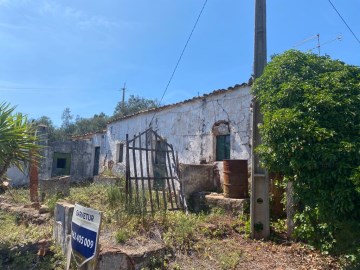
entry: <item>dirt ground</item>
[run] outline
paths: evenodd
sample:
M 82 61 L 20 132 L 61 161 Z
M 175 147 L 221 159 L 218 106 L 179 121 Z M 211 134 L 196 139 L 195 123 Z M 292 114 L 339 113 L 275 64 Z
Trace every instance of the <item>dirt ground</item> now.
M 219 251 L 211 253 L 219 254 L 223 254 L 215 258 L 205 252 L 195 252 L 188 254 L 176 253 L 176 259 L 170 263 L 170 269 L 174 268 L 181 269 L 265 269 L 281 270 L 304 269 L 341 269 L 336 259 L 322 255 L 317 252 L 310 250 L 299 244 L 294 243 L 290 244 L 276 244 L 270 241 L 266 242 L 247 239 L 240 235 L 232 235 L 232 236 L 212 244 L 206 247 L 207 250 L 216 249 Z
M 224 220 L 214 219 L 208 224 L 202 225 L 199 231 L 208 233 L 195 234 L 185 249 L 182 247 L 176 248 L 176 244 L 171 248 L 167 247 L 167 254 L 164 259 L 160 259 L 152 264 L 148 269 L 270 269 L 274 270 L 287 269 L 341 269 L 338 260 L 330 256 L 320 254 L 319 252 L 311 249 L 302 244 L 288 242 L 277 235 L 277 240 L 269 241 L 259 241 L 250 239 L 246 234 L 239 232 L 233 228 L 233 221 L 227 217 Z M 0 209 L 23 217 L 29 222 L 34 224 L 53 222 L 48 214 L 39 214 L 39 210 L 29 206 L 13 205 L 8 201 L 0 197 Z M 129 240 L 126 244 L 116 246 L 126 252 L 132 253 L 137 250 L 137 246 L 139 250 L 147 250 L 147 239 L 151 238 L 148 245 L 158 248 L 165 245 L 160 232 L 154 231 L 154 228 L 150 228 L 145 237 Z M 115 244 L 112 235 L 104 233 L 102 239 L 108 244 Z M 220 235 L 208 234 L 209 231 L 216 230 L 221 227 L 223 231 Z M 47 256 L 53 256 L 50 252 Z

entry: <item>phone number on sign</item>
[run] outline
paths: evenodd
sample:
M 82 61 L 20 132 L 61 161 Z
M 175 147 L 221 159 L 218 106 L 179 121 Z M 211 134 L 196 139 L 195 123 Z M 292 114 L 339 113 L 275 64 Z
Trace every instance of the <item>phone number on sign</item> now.
M 80 235 L 81 234 L 76 234 L 76 232 L 72 231 L 72 236 L 73 240 L 78 242 L 80 244 L 91 249 L 94 245 L 94 241 L 86 238 L 85 237 Z

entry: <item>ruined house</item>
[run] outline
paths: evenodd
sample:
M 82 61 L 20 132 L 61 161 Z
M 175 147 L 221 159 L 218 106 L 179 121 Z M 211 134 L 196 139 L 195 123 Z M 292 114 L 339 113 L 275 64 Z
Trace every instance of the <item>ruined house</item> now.
M 251 85 L 243 84 L 216 91 L 181 102 L 152 109 L 116 119 L 108 123 L 106 130 L 102 133 L 96 133 L 73 137 L 72 141 L 51 143 L 44 151 L 44 155 L 39 172 L 39 177 L 45 179 L 58 175 L 70 175 L 73 182 L 88 180 L 110 168 L 114 174 L 124 174 L 126 166 L 126 136 L 132 138 L 150 127 L 169 143 L 177 153 L 179 163 L 188 164 L 209 164 L 207 171 L 211 174 L 210 178 L 216 178 L 212 169 L 215 163 L 215 172 L 221 179 L 221 161 L 225 159 L 243 159 L 250 160 L 251 118 L 251 111 L 250 107 L 252 96 L 250 91 Z M 14 179 L 20 183 L 28 182 L 27 175 L 20 176 L 14 172 L 12 167 L 9 171 Z
M 121 172 L 125 170 L 124 147 L 127 133 L 131 137 L 151 127 L 169 142 L 178 153 L 179 163 L 194 164 L 208 164 L 227 159 L 250 159 L 250 150 L 249 146 L 251 133 L 250 127 L 251 119 L 250 114 L 251 94 L 249 85 L 244 84 L 217 91 L 177 103 L 119 118 L 108 123 L 103 145 L 100 150 L 100 161 L 110 160 L 114 161 L 114 171 Z
M 184 188 L 183 192 L 186 197 L 192 193 L 197 191 L 221 189 L 223 171 L 222 160 L 227 159 L 235 159 L 250 160 L 251 120 L 251 112 L 250 108 L 252 97 L 249 85 L 244 84 L 220 90 L 181 102 L 152 109 L 116 119 L 108 123 L 105 136 L 100 149 L 100 163 L 103 167 L 99 170 L 106 168 L 106 164 L 111 163 L 113 172 L 117 174 L 124 174 L 128 164 L 131 176 L 135 179 L 140 177 L 139 173 L 133 172 L 140 169 L 126 162 L 126 136 L 130 139 L 151 127 L 155 132 L 161 136 L 164 142 L 171 144 L 173 149 L 177 152 L 180 165 L 180 172 Z M 161 145 L 159 140 L 153 143 L 153 149 L 159 148 L 161 154 Z M 159 175 L 159 171 L 153 168 L 152 177 Z M 156 155 L 152 167 L 157 166 Z M 141 163 L 145 163 L 143 154 Z M 141 158 L 137 156 L 138 164 Z M 131 153 L 128 160 L 132 160 Z
M 39 163 L 39 167 L 38 171 L 39 175 L 39 179 L 49 179 L 56 176 L 66 175 L 70 175 L 71 179 L 71 182 L 79 182 L 89 180 L 95 175 L 99 174 L 99 162 L 95 163 L 97 153 L 99 153 L 100 145 L 103 136 L 102 132 L 73 137 L 72 140 L 64 141 L 48 142 L 45 137 L 44 146 L 40 153 L 42 157 Z M 12 185 L 17 186 L 29 185 L 29 164 L 27 164 L 22 173 L 17 167 L 10 167 L 7 172 L 7 176 L 11 181 Z

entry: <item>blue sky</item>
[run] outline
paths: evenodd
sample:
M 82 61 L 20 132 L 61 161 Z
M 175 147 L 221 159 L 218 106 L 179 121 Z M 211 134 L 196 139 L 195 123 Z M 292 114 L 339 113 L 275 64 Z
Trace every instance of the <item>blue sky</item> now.
M 32 118 L 48 115 L 56 125 L 60 125 L 62 111 L 68 106 L 74 116 L 88 117 L 101 112 L 111 115 L 121 96 L 120 90 L 126 81 L 128 95 L 137 95 L 152 99 L 160 99 L 175 65 L 204 2 L 203 0 L 105 0 L 99 1 L 71 0 L 0 0 L 0 102 L 5 101 L 17 106 L 17 110 L 27 114 Z M 207 4 L 177 71 L 164 97 L 163 104 L 172 103 L 248 81 L 252 73 L 253 55 L 254 1 L 244 0 L 208 0 Z M 360 46 L 333 9 L 327 0 L 303 1 L 273 0 L 267 2 L 268 56 L 290 49 L 310 37 L 320 33 L 321 53 L 354 65 L 360 65 Z M 332 0 L 354 32 L 360 38 L 360 0 Z M 295 48 L 305 51 L 315 48 L 318 40 L 313 38 Z M 343 36 L 341 41 L 335 40 L 339 35 Z

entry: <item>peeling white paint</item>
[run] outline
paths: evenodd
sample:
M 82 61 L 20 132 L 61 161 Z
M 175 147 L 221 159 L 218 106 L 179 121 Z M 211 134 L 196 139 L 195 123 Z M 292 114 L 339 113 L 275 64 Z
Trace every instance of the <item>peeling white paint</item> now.
M 212 131 L 212 127 L 217 121 L 222 120 L 229 123 L 230 131 L 231 146 L 230 159 L 245 159 L 250 160 L 250 153 L 249 142 L 251 135 L 250 125 L 251 115 L 250 107 L 252 96 L 250 93 L 250 86 L 240 87 L 220 93 L 208 95 L 208 96 L 165 108 L 157 112 L 153 120 L 152 125 L 153 129 L 170 143 L 178 153 L 180 163 L 197 164 L 205 160 L 207 164 L 215 161 L 215 137 Z M 106 133 L 107 140 L 108 144 L 102 149 L 100 160 L 106 159 L 115 161 L 116 157 L 116 144 L 126 141 L 126 133 L 130 138 L 149 128 L 149 124 L 154 114 L 154 111 L 148 111 L 129 117 L 123 118 L 109 124 Z M 115 169 L 122 172 L 125 168 L 125 158 L 123 163 L 115 163 Z
M 51 177 L 52 164 L 54 151 L 71 153 L 72 157 L 70 174 L 75 182 L 93 177 L 95 147 L 100 147 L 100 153 L 99 168 L 101 172 L 110 162 L 114 162 L 113 172 L 117 174 L 123 174 L 125 170 L 125 146 L 123 162 L 118 162 L 117 144 L 126 142 L 126 133 L 130 139 L 149 128 L 152 117 L 152 128 L 169 143 L 173 145 L 174 150 L 178 152 L 179 162 L 186 164 L 215 163 L 216 132 L 224 133 L 225 129 L 229 129 L 230 139 L 230 159 L 247 159 L 250 167 L 251 110 L 250 108 L 252 97 L 249 86 L 237 86 L 228 90 L 217 91 L 191 100 L 157 109 L 143 112 L 109 123 L 104 134 L 97 133 L 87 138 L 76 141 L 51 144 L 44 151 L 44 158 L 40 167 L 39 174 L 39 179 L 46 179 Z M 28 184 L 28 176 L 13 168 L 9 168 L 8 173 L 18 184 Z M 227 123 L 214 132 L 213 128 L 215 123 Z

